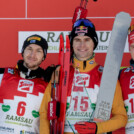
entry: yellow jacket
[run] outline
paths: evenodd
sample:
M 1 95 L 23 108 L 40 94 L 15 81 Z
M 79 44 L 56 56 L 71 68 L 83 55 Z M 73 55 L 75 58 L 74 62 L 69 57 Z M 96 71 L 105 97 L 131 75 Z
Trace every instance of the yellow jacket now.
M 40 113 L 40 134 L 50 134 L 50 122 L 47 118 L 47 115 L 48 103 L 51 99 L 51 82 L 50 82 L 47 87 L 45 91 L 43 99 L 41 105 L 39 113 Z
M 126 111 L 124 107 L 124 104 L 122 96 L 121 88 L 119 82 L 117 82 L 115 93 L 115 94 L 114 98 L 111 112 L 112 116 L 109 120 L 101 122 L 98 122 L 97 125 L 98 129 L 97 130 L 97 134 L 108 132 L 114 131 L 120 128 L 125 126 L 127 122 L 127 115 Z M 50 91 L 52 90 L 48 88 L 52 88 L 51 87 L 50 83 L 46 90 L 44 96 L 40 110 L 40 134 L 50 134 L 49 121 L 47 119 L 47 106 L 49 100 L 50 102 Z M 73 67 L 75 68 L 78 64 L 80 72 L 90 71 L 91 70 L 98 65 L 95 61 L 94 58 L 88 61 L 87 62 L 86 68 L 83 71 L 83 62 L 76 59 L 74 61 Z M 74 133 L 69 133 L 67 132 L 63 134 L 72 134 Z M 92 64 L 87 64 L 91 62 Z

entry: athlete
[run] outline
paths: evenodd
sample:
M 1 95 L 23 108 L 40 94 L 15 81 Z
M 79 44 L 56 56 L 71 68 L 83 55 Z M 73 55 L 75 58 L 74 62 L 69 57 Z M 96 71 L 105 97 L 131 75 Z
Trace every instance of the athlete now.
M 72 55 L 71 53 L 72 64 L 70 67 L 69 83 L 68 87 L 67 102 L 67 106 L 65 123 L 64 134 L 77 134 L 75 133 L 84 134 L 92 134 L 110 132 L 125 126 L 127 122 L 127 116 L 126 111 L 124 107 L 124 101 L 123 103 L 121 88 L 119 82 L 117 82 L 117 84 L 114 98 L 111 113 L 111 119 L 107 120 L 107 121 L 95 123 L 93 120 L 95 107 L 96 105 L 97 100 L 97 96 L 99 91 L 100 84 L 103 68 L 102 66 L 95 62 L 95 55 L 94 51 L 98 44 L 98 38 L 93 24 L 90 20 L 86 19 L 79 19 L 74 23 L 73 28 L 70 34 L 69 38 L 70 38 L 71 49 Z M 43 129 L 43 127 L 41 127 L 41 134 L 45 134 L 46 129 Z M 42 125 L 43 123 L 43 118 L 41 123 Z M 45 102 L 43 103 L 47 105 Z M 43 105 L 42 108 L 43 110 Z M 45 108 L 44 111 L 45 113 Z
M 9 68 L 1 68 L 0 71 L 0 134 L 39 134 L 39 124 L 40 120 L 39 111 L 42 100 L 45 91 L 45 93 L 49 96 L 49 90 L 47 90 L 47 88 L 48 82 L 45 82 L 44 79 L 45 71 L 41 68 L 39 66 L 46 57 L 48 45 L 45 39 L 42 37 L 38 35 L 32 35 L 27 38 L 24 42 L 22 49 L 22 54 L 23 60 L 18 61 L 17 66 L 13 68 L 7 67 Z M 46 128 L 49 127 L 46 124 Z
M 131 55 L 130 66 L 130 67 L 125 68 L 121 70 L 119 80 L 120 80 L 120 84 L 122 89 L 123 97 L 128 117 L 128 121 L 126 126 L 125 129 L 126 134 L 133 134 L 134 132 L 134 106 L 133 108 L 134 104 L 134 82 L 133 84 L 134 80 L 134 25 L 131 25 L 128 31 L 128 36 L 129 50 Z

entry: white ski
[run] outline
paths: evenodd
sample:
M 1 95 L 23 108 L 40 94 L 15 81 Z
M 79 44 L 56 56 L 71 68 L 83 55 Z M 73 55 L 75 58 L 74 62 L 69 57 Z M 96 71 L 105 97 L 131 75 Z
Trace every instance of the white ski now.
M 99 90 L 97 102 L 95 111 L 94 116 L 94 121 L 99 122 L 99 121 L 108 120 L 110 117 L 113 100 L 118 77 L 120 67 L 125 46 L 129 25 L 130 27 L 131 18 L 129 14 L 124 12 L 121 12 L 116 15 L 116 16 L 113 27 L 109 44 L 106 58 L 103 72 L 101 81 L 100 90 Z

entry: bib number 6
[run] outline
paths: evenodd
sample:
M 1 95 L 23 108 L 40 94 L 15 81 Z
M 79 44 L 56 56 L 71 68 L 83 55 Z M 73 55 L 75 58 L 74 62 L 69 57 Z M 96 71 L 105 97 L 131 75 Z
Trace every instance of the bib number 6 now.
M 20 102 L 18 103 L 17 112 L 18 117 L 19 116 L 23 116 L 25 114 L 26 108 L 26 103 L 24 102 Z

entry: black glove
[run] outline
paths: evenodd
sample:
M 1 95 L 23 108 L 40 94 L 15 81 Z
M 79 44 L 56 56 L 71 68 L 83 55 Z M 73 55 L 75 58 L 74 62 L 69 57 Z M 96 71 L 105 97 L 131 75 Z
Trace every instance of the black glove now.
M 43 77 L 46 82 L 49 82 L 51 79 L 52 73 L 55 71 L 56 67 L 57 66 L 49 66 L 44 70 L 44 74 Z

